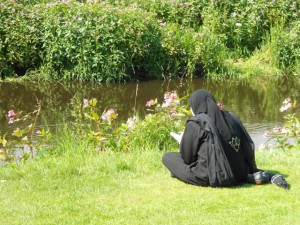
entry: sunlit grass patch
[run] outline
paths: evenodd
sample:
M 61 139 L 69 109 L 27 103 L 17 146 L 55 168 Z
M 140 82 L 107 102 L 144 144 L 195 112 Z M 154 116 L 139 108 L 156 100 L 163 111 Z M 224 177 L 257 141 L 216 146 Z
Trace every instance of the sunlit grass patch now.
M 28 162 L 23 165 L 10 166 L 2 168 L 0 172 L 0 178 L 5 181 L 0 184 L 1 198 L 0 208 L 3 218 L 11 224 L 21 224 L 25 220 L 30 224 L 114 224 L 118 223 L 127 224 L 263 224 L 281 224 L 288 221 L 292 225 L 300 222 L 298 215 L 300 204 L 298 195 L 300 187 L 299 176 L 299 152 L 281 155 L 262 152 L 257 153 L 258 166 L 262 168 L 282 172 L 286 177 L 291 186 L 290 190 L 281 189 L 272 184 L 260 185 L 247 185 L 231 188 L 220 188 L 200 187 L 189 185 L 170 177 L 169 173 L 161 163 L 162 152 L 145 149 L 142 151 L 126 153 L 105 151 L 96 154 L 74 155 L 65 154 L 60 157 L 50 157 Z

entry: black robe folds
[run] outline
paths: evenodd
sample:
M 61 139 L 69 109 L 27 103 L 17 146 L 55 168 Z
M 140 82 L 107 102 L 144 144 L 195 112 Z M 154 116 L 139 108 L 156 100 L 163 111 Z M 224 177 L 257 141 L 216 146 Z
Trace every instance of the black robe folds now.
M 238 185 L 240 182 L 246 181 L 248 173 L 252 173 L 257 170 L 254 159 L 254 144 L 238 117 L 231 113 L 229 115 L 233 117 L 236 123 L 241 127 L 240 142 L 241 146 L 239 152 L 235 152 L 232 147 L 225 143 L 218 131 L 216 127 L 207 114 L 202 113 L 190 118 L 187 122 L 194 122 L 198 124 L 200 128 L 206 131 L 208 135 L 205 140 L 205 144 L 204 148 L 199 145 L 198 158 L 197 163 L 191 169 L 196 176 L 202 177 L 207 176 L 208 180 L 208 185 L 214 187 L 221 187 Z M 207 173 L 206 175 L 197 174 L 198 172 Z M 207 157 L 204 161 L 202 156 Z M 235 158 L 233 161 L 230 157 Z M 234 174 L 232 170 L 236 171 Z M 232 151 L 232 154 L 228 153 Z
M 235 126 L 241 128 L 237 135 L 239 140 L 239 148 L 237 152 L 223 139 L 211 118 L 207 114 L 203 113 L 198 114 L 188 119 L 180 146 L 180 153 L 168 152 L 163 156 L 163 164 L 171 171 L 171 175 L 187 183 L 203 186 L 220 187 L 225 187 L 238 185 L 246 181 L 248 173 L 253 173 L 259 170 L 255 166 L 254 148 L 254 144 L 238 117 L 231 113 L 225 111 L 221 113 L 226 117 L 231 117 L 231 121 L 235 123 Z

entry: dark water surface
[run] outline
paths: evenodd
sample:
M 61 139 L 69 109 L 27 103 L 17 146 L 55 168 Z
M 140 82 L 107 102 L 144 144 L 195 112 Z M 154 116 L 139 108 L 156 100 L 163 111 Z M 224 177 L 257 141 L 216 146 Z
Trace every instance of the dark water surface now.
M 115 108 L 118 114 L 118 120 L 124 121 L 136 112 L 142 117 L 146 112 L 145 104 L 147 100 L 157 98 L 162 103 L 164 93 L 168 91 L 176 90 L 180 97 L 186 96 L 188 98 L 195 89 L 201 88 L 209 90 L 215 97 L 216 101 L 222 101 L 225 109 L 232 111 L 239 115 L 254 141 L 257 147 L 261 143 L 265 141 L 262 135 L 266 129 L 279 125 L 282 121 L 283 115 L 279 110 L 283 100 L 288 97 L 299 99 L 299 93 L 298 89 L 299 85 L 298 78 L 291 80 L 284 80 L 264 83 L 260 81 L 256 80 L 249 82 L 217 81 L 212 81 L 199 78 L 194 79 L 166 81 L 151 81 L 135 83 L 115 84 L 101 85 L 68 83 L 66 84 L 58 83 L 44 84 L 36 83 L 24 84 L 8 83 L 4 82 L 0 83 L 0 132 L 3 134 L 8 127 L 7 112 L 12 109 L 17 111 L 32 112 L 35 107 L 37 99 L 41 100 L 42 104 L 42 120 L 38 122 L 40 126 L 45 126 L 54 127 L 65 123 L 69 123 L 71 119 L 70 113 L 71 99 L 76 99 L 81 102 L 84 98 L 90 99 L 95 97 L 98 101 L 98 107 L 102 111 L 108 108 Z

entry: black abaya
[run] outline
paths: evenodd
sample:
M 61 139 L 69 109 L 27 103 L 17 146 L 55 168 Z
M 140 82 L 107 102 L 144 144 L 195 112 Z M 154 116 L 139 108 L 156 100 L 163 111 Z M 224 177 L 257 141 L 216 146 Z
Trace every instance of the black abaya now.
M 166 153 L 163 157 L 163 163 L 170 171 L 172 176 L 191 184 L 203 186 L 234 186 L 246 181 L 248 173 L 253 173 L 257 171 L 254 158 L 254 146 L 253 142 L 239 119 L 233 114 L 219 109 L 213 97 L 206 90 L 196 90 L 193 94 L 190 100 L 191 107 L 196 115 L 188 120 L 183 134 L 180 146 L 180 153 Z

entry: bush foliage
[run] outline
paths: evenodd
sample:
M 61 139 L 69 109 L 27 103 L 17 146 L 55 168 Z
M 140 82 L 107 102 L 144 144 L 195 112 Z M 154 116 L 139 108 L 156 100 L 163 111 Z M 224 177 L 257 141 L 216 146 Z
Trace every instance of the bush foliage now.
M 218 1 L 204 0 L 200 2 L 195 0 L 159 0 L 155 1 L 137 0 L 107 0 L 103 1 L 93 0 L 36 0 L 32 1 L 24 0 L 0 0 L 0 73 L 2 77 L 30 74 L 37 78 L 105 82 L 185 76 L 201 75 L 212 76 L 216 74 L 227 75 L 227 59 L 235 60 L 250 57 L 256 50 L 268 45 L 270 41 L 267 37 L 271 36 L 272 56 L 273 65 L 287 73 L 299 72 L 299 54 L 300 50 L 298 38 L 299 28 L 299 1 L 263 1 L 259 0 L 237 1 L 232 0 Z

